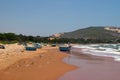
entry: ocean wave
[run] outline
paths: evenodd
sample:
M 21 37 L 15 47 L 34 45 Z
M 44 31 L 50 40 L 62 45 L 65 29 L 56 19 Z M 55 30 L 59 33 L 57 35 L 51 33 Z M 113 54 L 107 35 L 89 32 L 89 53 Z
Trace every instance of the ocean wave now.
M 97 56 L 102 56 L 109 57 L 113 57 L 115 61 L 120 61 L 120 44 L 92 44 L 90 45 L 81 45 L 73 46 L 73 48 L 79 48 L 83 49 L 81 50 L 80 51 L 85 54 L 89 54 Z

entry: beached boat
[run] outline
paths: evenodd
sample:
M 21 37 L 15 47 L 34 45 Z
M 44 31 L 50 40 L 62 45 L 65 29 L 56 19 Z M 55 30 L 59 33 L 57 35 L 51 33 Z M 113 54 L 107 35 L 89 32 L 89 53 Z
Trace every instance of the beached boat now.
M 52 47 L 56 47 L 56 44 L 51 44 Z
M 23 46 L 25 46 L 25 50 L 30 51 L 35 51 L 40 48 L 42 48 L 42 45 L 39 43 L 31 43 L 27 44 L 27 43 Z
M 60 51 L 70 51 L 71 46 L 67 45 L 60 45 L 59 48 Z
M 36 51 L 36 47 L 26 47 L 24 48 L 28 51 Z
M 69 51 L 71 49 L 68 47 L 59 47 L 59 50 L 62 51 Z
M 42 45 L 40 43 L 36 43 L 35 42 L 34 47 L 38 48 L 42 48 Z

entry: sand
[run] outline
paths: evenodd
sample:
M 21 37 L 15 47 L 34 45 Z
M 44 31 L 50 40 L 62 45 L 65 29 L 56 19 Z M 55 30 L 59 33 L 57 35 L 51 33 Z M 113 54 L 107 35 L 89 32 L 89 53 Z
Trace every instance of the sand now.
M 6 45 L 6 50 L 1 50 L 0 53 L 0 80 L 58 80 L 58 78 L 66 73 L 67 72 L 76 69 L 77 67 L 64 63 L 62 60 L 64 57 L 68 56 L 68 54 L 63 52 L 60 52 L 57 47 L 44 47 L 41 49 L 37 49 L 37 51 L 25 51 L 23 46 L 21 45 L 13 44 L 11 45 Z
M 3 49 L 0 49 L 0 70 L 3 69 L 4 69 L 11 65 L 17 61 L 18 61 L 25 58 L 31 58 L 40 54 L 37 53 L 42 53 L 46 52 L 46 50 L 42 50 L 32 51 L 33 52 L 27 51 L 25 50 L 23 45 L 13 44 L 6 44 L 5 47 L 7 48 Z

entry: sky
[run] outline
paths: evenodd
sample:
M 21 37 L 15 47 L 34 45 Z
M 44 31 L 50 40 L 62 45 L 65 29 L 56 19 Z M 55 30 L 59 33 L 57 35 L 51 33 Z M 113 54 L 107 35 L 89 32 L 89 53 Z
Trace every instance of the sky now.
M 120 0 L 0 0 L 0 33 L 8 32 L 12 32 L 18 34 L 30 35 L 49 36 L 56 33 L 67 32 L 73 31 L 78 29 L 85 28 L 91 26 L 115 26 L 119 27 L 120 25 Z

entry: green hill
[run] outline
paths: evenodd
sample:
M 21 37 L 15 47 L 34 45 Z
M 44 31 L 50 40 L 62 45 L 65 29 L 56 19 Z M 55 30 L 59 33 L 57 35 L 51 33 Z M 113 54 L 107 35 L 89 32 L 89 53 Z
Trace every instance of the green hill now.
M 95 27 L 90 27 L 82 29 L 79 29 L 71 32 L 67 32 L 63 34 L 62 33 L 60 37 L 63 38 L 72 38 L 76 39 L 80 38 L 89 39 L 113 39 L 120 38 L 120 33 L 115 32 L 104 29 L 106 27 L 97 26 Z

